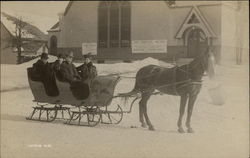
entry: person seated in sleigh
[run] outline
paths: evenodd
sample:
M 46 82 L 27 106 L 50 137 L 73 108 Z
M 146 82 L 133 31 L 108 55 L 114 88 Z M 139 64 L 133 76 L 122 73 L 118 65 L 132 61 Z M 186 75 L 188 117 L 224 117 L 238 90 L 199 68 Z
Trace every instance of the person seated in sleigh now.
M 62 80 L 62 76 L 60 72 L 60 70 L 61 66 L 65 59 L 65 58 L 64 54 L 60 53 L 59 53 L 57 57 L 57 60 L 52 63 L 51 62 L 51 67 L 56 77 L 61 81 Z
M 78 67 L 76 68 L 83 81 L 88 82 L 95 78 L 97 75 L 97 70 L 95 66 L 94 66 L 92 61 L 91 60 L 90 53 L 89 53 L 85 55 L 84 56 L 84 63 Z
M 89 89 L 88 84 L 87 84 L 83 82 L 81 77 L 78 73 L 74 64 L 73 63 L 73 59 L 74 57 L 73 52 L 69 52 L 71 53 L 66 54 L 65 61 L 63 61 L 60 67 L 60 72 L 62 79 L 61 81 L 70 83 L 71 87 L 70 87 L 73 94 L 77 99 L 84 99 L 88 97 L 89 93 Z
M 57 86 L 56 86 L 54 73 L 51 66 L 51 63 L 48 63 L 48 60 L 49 58 L 47 53 L 43 53 L 42 52 L 41 57 L 37 62 L 33 64 L 31 78 L 31 80 L 35 81 L 39 81 L 43 83 L 46 93 L 49 96 L 56 96 L 59 94 Z

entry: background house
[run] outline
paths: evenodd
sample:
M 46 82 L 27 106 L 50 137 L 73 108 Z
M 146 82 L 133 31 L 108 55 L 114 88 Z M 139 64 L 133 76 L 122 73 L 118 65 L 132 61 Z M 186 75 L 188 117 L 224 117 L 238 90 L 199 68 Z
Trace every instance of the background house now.
M 197 55 L 201 51 L 205 51 L 208 45 L 212 48 L 212 52 L 215 54 L 216 62 L 219 63 L 224 59 L 228 61 L 234 61 L 238 51 L 242 55 L 244 51 L 247 55 L 248 48 L 247 41 L 248 37 L 242 35 L 248 33 L 248 24 L 245 22 L 248 14 L 248 2 L 226 1 L 176 1 L 174 5 L 169 5 L 164 1 L 70 1 L 64 12 L 59 14 L 59 21 L 49 31 L 49 46 L 51 55 L 60 52 L 65 53 L 72 50 L 75 54 L 76 58 L 80 59 L 82 55 L 90 52 L 96 56 L 97 60 L 132 60 L 144 58 L 148 56 L 164 60 L 175 60 L 179 58 L 191 58 Z M 243 28 L 239 31 L 239 26 Z
M 19 19 L 18 18 L 7 14 L 2 12 L 1 15 L 1 64 L 17 64 L 18 58 L 17 48 L 16 43 L 16 26 L 15 22 Z M 21 58 L 22 62 L 24 62 L 34 58 L 38 56 L 43 52 L 48 53 L 47 38 L 47 36 L 40 30 L 35 26 L 28 23 L 24 21 L 26 24 L 22 31 L 24 32 L 22 35 Z

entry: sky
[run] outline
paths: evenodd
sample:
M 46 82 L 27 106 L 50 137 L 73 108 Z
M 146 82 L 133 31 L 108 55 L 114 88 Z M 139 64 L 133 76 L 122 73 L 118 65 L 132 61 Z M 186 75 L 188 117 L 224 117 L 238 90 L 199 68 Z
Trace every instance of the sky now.
M 1 12 L 4 12 L 10 15 L 16 16 L 20 16 L 26 21 L 36 26 L 42 31 L 45 33 L 58 21 L 58 13 L 63 12 L 64 12 L 65 9 L 68 3 L 68 1 L 2 1 L 1 4 Z

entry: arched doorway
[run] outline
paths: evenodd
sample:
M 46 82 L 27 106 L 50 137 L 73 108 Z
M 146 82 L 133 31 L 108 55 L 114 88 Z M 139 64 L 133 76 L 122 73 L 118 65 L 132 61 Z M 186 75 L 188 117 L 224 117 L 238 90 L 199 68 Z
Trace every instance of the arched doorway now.
M 206 36 L 202 30 L 198 28 L 194 28 L 192 27 L 191 29 L 186 32 L 187 36 L 187 57 L 192 58 L 196 57 L 199 53 L 205 51 L 208 45 L 208 41 Z
M 52 36 L 50 39 L 50 54 L 57 55 L 57 37 L 56 36 Z

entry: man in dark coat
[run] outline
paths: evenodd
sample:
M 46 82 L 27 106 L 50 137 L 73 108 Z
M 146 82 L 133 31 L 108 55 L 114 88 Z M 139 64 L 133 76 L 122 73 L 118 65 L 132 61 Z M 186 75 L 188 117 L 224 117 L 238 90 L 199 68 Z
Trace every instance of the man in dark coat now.
M 60 69 L 60 67 L 64 60 L 64 55 L 60 53 L 59 53 L 57 57 L 57 59 L 53 64 L 53 69 L 57 71 L 61 70 Z
M 71 89 L 74 96 L 78 99 L 84 99 L 88 97 L 89 93 L 89 89 L 88 84 L 83 83 L 80 76 L 79 75 L 74 64 L 72 63 L 73 59 L 73 52 L 70 52 L 70 53 L 66 55 L 65 61 L 61 64 L 60 71 L 60 72 L 62 76 L 62 81 L 67 82 L 71 84 Z
M 41 56 L 41 57 L 37 62 L 33 64 L 33 68 L 36 73 L 35 75 L 37 76 L 37 80 L 42 80 L 42 78 L 43 78 L 45 74 L 47 74 L 49 69 L 48 56 L 46 53 L 42 53 Z
M 73 62 L 73 52 L 72 52 L 68 54 L 67 53 L 65 60 L 61 65 L 60 67 L 60 71 L 62 76 L 63 81 L 65 81 L 71 83 L 75 81 L 80 81 L 81 79 L 81 78 L 77 71 L 75 65 L 71 62 Z
M 58 58 L 55 62 L 51 63 L 52 68 L 54 72 L 54 73 L 59 80 L 62 80 L 62 76 L 60 72 L 60 68 L 62 63 L 63 63 L 64 59 L 64 55 L 60 53 L 59 53 L 57 57 Z
M 97 72 L 96 67 L 95 67 L 90 59 L 90 54 L 86 54 L 88 55 L 84 55 L 84 64 L 80 65 L 82 66 L 77 67 L 77 71 L 78 71 L 82 79 L 82 80 L 87 81 L 91 80 L 97 76 Z
M 59 94 L 58 91 L 55 81 L 55 79 L 53 73 L 53 69 L 52 71 L 51 66 L 48 62 L 48 54 L 44 53 L 41 54 L 41 59 L 40 59 L 35 63 L 33 65 L 33 72 L 31 76 L 31 79 L 35 81 L 41 81 L 44 85 L 45 90 L 47 95 L 52 96 L 57 96 Z

